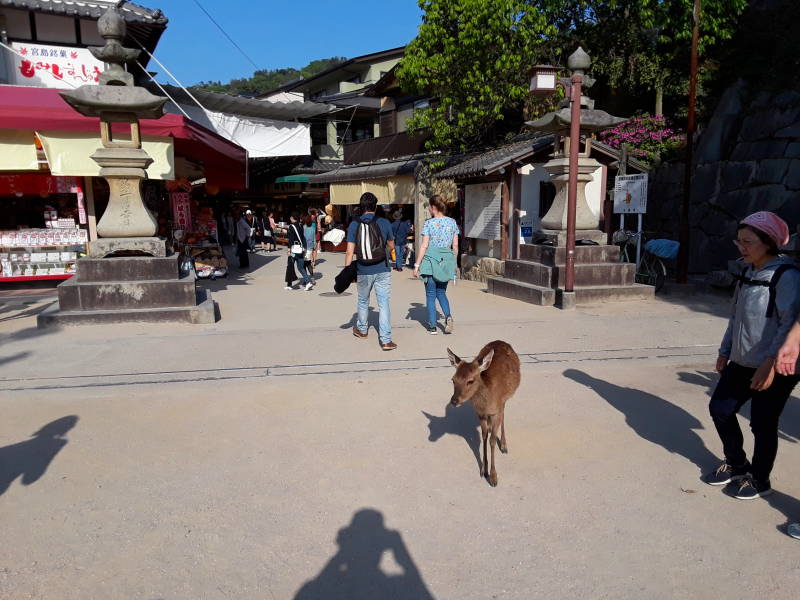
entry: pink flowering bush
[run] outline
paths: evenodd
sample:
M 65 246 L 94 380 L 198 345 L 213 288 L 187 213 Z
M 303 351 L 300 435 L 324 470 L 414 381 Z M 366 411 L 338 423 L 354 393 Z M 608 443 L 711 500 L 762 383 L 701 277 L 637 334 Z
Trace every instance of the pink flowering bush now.
M 629 155 L 646 164 L 653 165 L 664 160 L 668 160 L 685 146 L 685 135 L 672 128 L 664 115 L 657 115 L 651 116 L 646 114 L 631 119 L 599 134 L 599 140 L 614 148 L 620 148 L 624 145 L 628 147 Z

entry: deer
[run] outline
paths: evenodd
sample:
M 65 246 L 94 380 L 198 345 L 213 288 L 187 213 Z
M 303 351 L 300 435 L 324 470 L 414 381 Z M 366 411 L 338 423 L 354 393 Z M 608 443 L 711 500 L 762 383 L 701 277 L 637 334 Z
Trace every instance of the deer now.
M 451 363 L 457 370 L 452 378 L 454 390 L 450 403 L 457 408 L 466 402 L 470 402 L 480 421 L 483 446 L 483 456 L 480 475 L 487 478 L 492 487 L 496 487 L 498 480 L 495 465 L 495 445 L 500 431 L 499 443 L 500 451 L 505 454 L 508 450 L 504 425 L 504 410 L 506 402 L 513 396 L 520 384 L 520 363 L 518 355 L 508 343 L 498 340 L 486 344 L 472 362 L 464 361 L 448 348 L 447 352 Z M 491 447 L 491 462 L 490 469 L 487 459 L 487 440 Z

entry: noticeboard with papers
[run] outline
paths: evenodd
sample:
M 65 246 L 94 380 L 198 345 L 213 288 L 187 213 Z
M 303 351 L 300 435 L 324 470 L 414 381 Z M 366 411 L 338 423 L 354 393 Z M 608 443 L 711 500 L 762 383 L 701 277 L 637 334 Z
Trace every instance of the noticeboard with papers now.
M 501 197 L 502 183 L 485 183 L 465 186 L 465 237 L 488 240 L 501 240 Z
M 614 206 L 613 211 L 617 214 L 642 214 L 646 213 L 647 205 L 647 184 L 648 178 L 646 174 L 636 174 L 634 175 L 619 175 L 615 177 L 614 194 Z

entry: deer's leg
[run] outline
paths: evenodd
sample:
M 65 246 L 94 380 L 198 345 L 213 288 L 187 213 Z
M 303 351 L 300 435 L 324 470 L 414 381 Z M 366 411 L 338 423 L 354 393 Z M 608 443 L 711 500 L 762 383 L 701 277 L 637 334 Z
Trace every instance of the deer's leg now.
M 495 467 L 495 447 L 497 440 L 497 431 L 499 427 L 499 415 L 489 416 L 490 437 L 491 436 L 490 442 L 491 452 L 491 468 L 489 472 L 489 481 L 492 486 L 497 486 L 497 475 Z
M 500 443 L 500 449 L 502 453 L 508 453 L 504 424 L 504 410 L 502 410 L 499 415 L 501 432 Z
M 486 418 L 480 418 L 481 432 L 482 436 L 483 454 L 483 459 L 481 465 L 481 471 L 480 475 L 485 477 L 488 472 L 487 452 L 488 452 L 487 446 L 487 442 L 489 429 L 488 424 Z

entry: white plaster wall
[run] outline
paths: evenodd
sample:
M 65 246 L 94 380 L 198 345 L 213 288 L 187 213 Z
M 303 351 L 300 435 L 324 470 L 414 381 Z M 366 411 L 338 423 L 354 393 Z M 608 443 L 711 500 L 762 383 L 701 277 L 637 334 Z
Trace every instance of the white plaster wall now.
M 589 206 L 593 213 L 599 218 L 601 211 L 603 196 L 602 184 L 603 174 L 603 168 L 601 164 L 592 174 L 593 178 L 591 182 L 587 183 L 586 188 L 586 199 Z
M 543 163 L 527 164 L 520 168 L 521 191 L 520 202 L 520 209 L 526 213 L 525 216 L 520 217 L 520 231 L 518 232 L 521 245 L 527 243 L 531 243 L 532 237 L 523 237 L 521 233 L 521 227 L 532 227 L 533 232 L 539 229 L 540 223 L 539 213 L 540 201 L 539 193 L 540 189 L 540 182 L 545 181 L 549 181 L 550 177 L 542 166 Z

